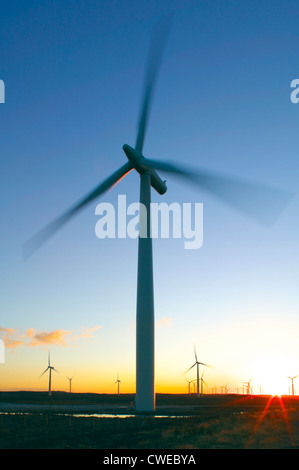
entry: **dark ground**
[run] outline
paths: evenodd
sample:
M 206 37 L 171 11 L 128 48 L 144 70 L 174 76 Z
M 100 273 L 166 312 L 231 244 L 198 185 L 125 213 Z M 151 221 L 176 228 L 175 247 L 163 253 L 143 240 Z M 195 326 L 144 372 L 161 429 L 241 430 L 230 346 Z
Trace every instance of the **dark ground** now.
M 194 396 L 157 394 L 156 403 L 156 417 L 136 414 L 132 406 L 134 395 L 79 394 L 75 393 L 54 392 L 50 398 L 46 392 L 0 392 L 0 449 L 7 449 L 295 449 L 299 448 L 299 398 L 286 396 L 281 398 L 264 396 L 228 395 L 206 395 L 198 398 Z M 112 417 L 100 418 L 92 415 L 101 413 L 122 416 L 128 415 L 131 417 Z M 75 416 L 83 413 L 89 417 Z

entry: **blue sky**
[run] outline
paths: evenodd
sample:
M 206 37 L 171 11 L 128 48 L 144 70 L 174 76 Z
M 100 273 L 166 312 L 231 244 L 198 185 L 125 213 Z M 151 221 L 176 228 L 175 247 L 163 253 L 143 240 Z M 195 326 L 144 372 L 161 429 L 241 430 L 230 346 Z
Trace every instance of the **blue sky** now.
M 154 240 L 157 384 L 185 389 L 183 372 L 192 363 L 194 342 L 204 363 L 214 363 L 215 369 L 207 371 L 206 381 L 211 387 L 224 381 L 233 389 L 252 376 L 256 386 L 263 385 L 263 372 L 257 369 L 263 360 L 267 369 L 278 358 L 283 358 L 281 383 L 287 375 L 296 376 L 298 317 L 298 198 L 296 194 L 298 174 L 298 106 L 290 101 L 290 82 L 298 76 L 298 6 L 296 2 L 236 1 L 164 1 L 99 1 L 35 1 L 27 2 L 10 1 L 1 4 L 1 28 L 0 77 L 5 83 L 6 103 L 0 105 L 1 149 L 1 321 L 4 336 L 25 341 L 16 347 L 6 348 L 6 363 L 1 365 L 4 387 L 19 387 L 12 378 L 21 369 L 30 371 L 30 378 L 20 380 L 20 387 L 44 387 L 36 378 L 46 362 L 49 346 L 60 370 L 75 374 L 81 384 L 98 380 L 92 389 L 109 392 L 118 370 L 129 390 L 134 380 L 137 240 L 99 240 L 95 235 L 95 206 L 100 201 L 116 204 L 118 194 L 127 194 L 128 203 L 137 201 L 139 196 L 139 177 L 132 172 L 99 201 L 93 203 L 54 237 L 31 259 L 24 264 L 21 245 L 33 234 L 79 199 L 127 160 L 122 148 L 124 142 L 134 146 L 146 58 L 152 30 L 158 20 L 173 12 L 174 17 L 156 87 L 144 149 L 146 157 L 212 169 L 285 189 L 295 194 L 290 204 L 271 230 L 258 225 L 204 193 L 171 177 L 167 177 L 168 192 L 162 197 L 165 202 L 204 202 L 204 243 L 200 250 L 184 250 L 182 240 Z M 46 337 L 38 333 L 59 331 L 65 342 L 47 343 Z M 34 348 L 27 332 L 31 329 L 37 333 Z M 57 388 L 69 385 L 60 376 Z M 161 202 L 161 197 L 153 191 L 153 202 Z M 99 325 L 90 338 L 87 332 Z

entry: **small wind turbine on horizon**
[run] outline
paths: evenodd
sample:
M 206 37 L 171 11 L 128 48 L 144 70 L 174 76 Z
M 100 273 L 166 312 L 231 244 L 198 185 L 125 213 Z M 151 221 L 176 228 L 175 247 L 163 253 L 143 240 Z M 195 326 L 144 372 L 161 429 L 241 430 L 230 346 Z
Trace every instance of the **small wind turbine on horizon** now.
M 170 24 L 167 20 L 152 37 L 145 77 L 135 147 L 126 144 L 122 147 L 128 161 L 78 202 L 25 243 L 24 248 L 24 254 L 27 259 L 39 248 L 56 232 L 89 204 L 120 182 L 130 171 L 135 170 L 140 178 L 140 203 L 146 211 L 140 214 L 138 249 L 136 326 L 136 389 L 135 406 L 137 411 L 155 411 L 155 388 L 154 384 L 155 376 L 154 351 L 154 289 L 150 207 L 151 203 L 151 187 L 161 195 L 165 194 L 167 190 L 166 182 L 158 174 L 156 170 L 182 178 L 223 201 L 266 225 L 272 224 L 290 200 L 290 195 L 286 192 L 229 177 L 203 169 L 198 170 L 163 161 L 147 159 L 143 154 L 143 149 L 154 88 Z M 183 161 L 187 157 L 183 154 Z
M 200 380 L 199 373 L 199 366 L 202 365 L 208 367 L 212 367 L 207 364 L 203 363 L 199 361 L 198 361 L 197 357 L 197 353 L 195 347 L 194 345 L 194 347 L 195 363 L 188 369 L 185 372 L 185 374 L 189 371 L 195 366 L 197 366 L 197 380 L 196 378 L 197 386 L 197 395 L 199 398 L 200 394 L 200 388 L 199 384 Z
M 294 390 L 294 379 L 298 377 L 298 375 L 297 375 L 293 377 L 286 376 L 291 380 L 292 394 L 293 397 L 295 395 Z
M 119 385 L 121 382 L 119 378 L 119 374 L 117 374 L 117 378 L 116 382 L 112 385 L 116 385 L 117 383 L 118 392 L 118 396 L 120 394 L 120 390 Z
M 51 376 L 52 370 L 55 370 L 53 371 L 58 372 L 52 365 L 51 367 L 50 358 L 50 352 L 48 352 L 48 366 L 40 376 L 41 378 L 49 369 L 49 386 L 48 393 L 50 397 L 51 395 Z
M 221 391 L 221 394 L 227 394 L 228 392 L 227 384 L 219 387 Z M 224 389 L 224 393 L 223 391 Z
M 201 388 L 201 396 L 203 396 L 203 384 L 207 386 L 206 382 L 204 381 L 203 377 L 205 370 L 202 372 L 201 378 L 200 376 Z
M 187 381 L 188 385 L 187 384 L 189 395 L 191 394 L 190 387 L 191 383 L 193 383 L 192 379 L 190 382 L 187 378 L 184 379 Z
M 247 395 L 250 395 L 251 393 L 251 387 L 250 383 L 252 379 L 252 378 L 247 382 L 243 382 L 244 385 L 246 385 L 247 391 Z
M 69 381 L 69 393 L 71 393 L 71 384 L 73 377 L 74 376 L 70 377 L 72 378 L 66 377 Z

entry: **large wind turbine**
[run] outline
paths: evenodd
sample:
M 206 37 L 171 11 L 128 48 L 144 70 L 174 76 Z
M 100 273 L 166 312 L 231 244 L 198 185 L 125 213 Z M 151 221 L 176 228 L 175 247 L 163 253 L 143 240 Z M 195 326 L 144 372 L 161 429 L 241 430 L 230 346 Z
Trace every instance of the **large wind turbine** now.
M 46 373 L 49 369 L 49 389 L 48 391 L 50 397 L 51 395 L 51 376 L 52 370 L 57 371 L 52 365 L 51 367 L 50 360 L 50 351 L 48 354 L 48 366 L 40 376 L 40 377 Z
M 288 376 L 288 377 L 291 381 L 292 385 L 292 394 L 294 397 L 294 379 L 298 377 L 298 374 L 297 376 L 291 377 Z
M 189 169 L 179 165 L 145 158 L 143 154 L 143 150 L 153 92 L 161 59 L 169 28 L 168 23 L 158 28 L 152 39 L 146 72 L 135 146 L 124 144 L 123 148 L 128 161 L 78 202 L 29 240 L 24 246 L 24 256 L 28 257 L 40 247 L 45 241 L 74 216 L 94 200 L 116 185 L 119 181 L 133 169 L 140 175 L 140 202 L 147 210 L 140 212 L 138 252 L 137 295 L 136 330 L 136 392 L 135 405 L 137 411 L 155 411 L 154 362 L 154 299 L 152 245 L 150 213 L 151 187 L 161 195 L 165 194 L 167 187 L 164 180 L 157 174 L 156 170 L 184 178 L 188 181 L 193 183 L 199 188 L 207 191 L 234 207 L 243 211 L 257 220 L 267 224 L 273 222 L 289 201 L 289 195 L 284 192 L 251 183 L 240 181 L 205 170 Z M 187 155 L 183 155 L 184 161 Z
M 197 380 L 196 378 L 197 386 L 197 394 L 198 398 L 200 394 L 199 382 L 200 384 L 199 370 L 199 366 L 201 365 L 205 366 L 210 367 L 209 365 L 198 361 L 197 356 L 196 350 L 194 346 L 195 363 L 190 367 L 190 368 L 185 371 L 185 374 L 189 371 L 194 367 L 197 366 Z

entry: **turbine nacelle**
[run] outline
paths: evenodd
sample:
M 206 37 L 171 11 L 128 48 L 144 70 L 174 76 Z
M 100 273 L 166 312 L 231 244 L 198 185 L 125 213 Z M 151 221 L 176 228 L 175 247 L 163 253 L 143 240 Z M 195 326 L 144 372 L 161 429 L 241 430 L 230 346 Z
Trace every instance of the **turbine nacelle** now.
M 141 154 L 129 145 L 124 143 L 123 149 L 129 161 L 136 170 L 140 175 L 146 172 L 150 174 L 151 182 L 151 186 L 161 195 L 165 194 L 167 190 L 167 187 L 165 183 L 159 176 L 154 169 L 147 165 L 147 159 Z

